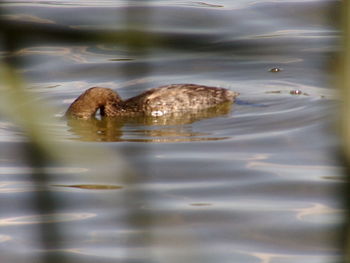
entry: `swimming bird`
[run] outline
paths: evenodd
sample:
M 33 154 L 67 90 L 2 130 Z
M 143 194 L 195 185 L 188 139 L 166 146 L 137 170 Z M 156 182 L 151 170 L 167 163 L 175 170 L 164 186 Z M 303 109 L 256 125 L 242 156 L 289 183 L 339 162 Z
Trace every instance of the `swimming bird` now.
M 87 90 L 82 94 L 71 104 L 66 113 L 67 116 L 72 116 L 77 118 L 88 119 L 95 116 L 98 109 L 101 115 L 109 117 L 145 115 L 150 116 L 161 116 L 174 113 L 189 112 L 197 111 L 214 107 L 224 103 L 232 103 L 239 94 L 239 93 L 231 91 L 227 89 L 193 84 L 173 84 L 151 89 L 137 96 L 124 100 L 112 89 L 99 87 L 93 87 Z

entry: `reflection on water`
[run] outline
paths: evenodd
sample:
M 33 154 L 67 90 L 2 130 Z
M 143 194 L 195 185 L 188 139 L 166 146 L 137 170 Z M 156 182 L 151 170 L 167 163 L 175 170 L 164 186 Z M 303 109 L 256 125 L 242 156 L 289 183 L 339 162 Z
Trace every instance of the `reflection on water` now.
M 2 18 L 6 20 L 15 21 L 20 22 L 18 21 L 25 22 L 43 23 L 46 24 L 54 24 L 55 22 L 49 19 L 40 18 L 40 17 L 34 15 L 22 14 L 17 14 L 15 15 L 2 15 Z
M 59 214 L 52 214 L 40 215 L 24 216 L 8 218 L 0 218 L 0 226 L 22 225 L 33 224 L 54 223 L 62 222 L 66 222 L 78 220 L 82 220 L 90 218 L 95 216 L 97 215 L 85 213 L 87 214 L 68 214 L 61 213 Z
M 45 169 L 45 173 L 50 174 L 57 174 L 55 173 L 62 174 L 80 174 L 86 172 L 87 170 L 86 168 L 70 167 L 46 167 Z M 34 172 L 36 168 L 34 167 L 0 167 L 0 175 L 16 175 L 30 174 Z
M 343 211 L 339 209 L 335 209 L 331 207 L 328 207 L 322 204 L 315 204 L 310 207 L 302 208 L 296 211 L 298 212 L 296 216 L 298 220 L 302 220 L 314 223 L 327 223 L 331 224 L 339 220 L 339 213 L 343 213 Z M 322 215 L 327 215 L 325 216 L 322 217 Z M 330 216 L 326 217 L 328 215 Z
M 122 189 L 123 187 L 124 186 L 110 185 L 95 185 L 91 184 L 89 185 L 55 185 L 53 186 L 61 187 L 76 188 L 80 189 L 97 190 L 113 190 Z
M 67 122 L 71 132 L 79 136 L 76 139 L 84 141 L 128 141 L 151 142 L 170 142 L 212 140 L 221 140 L 227 137 L 212 137 L 208 138 L 205 133 L 191 131 L 191 126 L 184 127 L 184 125 L 205 119 L 223 116 L 227 115 L 231 111 L 232 103 L 225 103 L 216 107 L 198 111 L 180 112 L 158 116 L 146 116 L 142 115 L 131 117 L 120 116 L 118 117 L 105 117 L 101 119 L 93 118 L 86 120 L 72 118 L 68 118 Z M 127 130 L 127 136 L 123 135 L 126 128 Z M 134 134 L 135 138 L 127 137 Z
M 0 235 L 0 243 L 5 242 L 6 242 L 12 239 L 10 236 L 4 235 Z

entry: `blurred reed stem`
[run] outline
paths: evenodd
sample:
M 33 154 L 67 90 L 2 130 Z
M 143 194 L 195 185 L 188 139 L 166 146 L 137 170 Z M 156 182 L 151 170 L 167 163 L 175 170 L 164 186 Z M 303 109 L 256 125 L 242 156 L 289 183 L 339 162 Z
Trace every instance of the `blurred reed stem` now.
M 42 126 L 40 120 L 46 121 L 49 119 L 46 111 L 43 115 L 43 109 L 34 102 L 34 98 L 25 90 L 19 74 L 16 74 L 13 67 L 4 63 L 0 63 L 0 89 L 1 93 L 0 106 L 0 113 L 6 117 L 10 121 L 15 123 L 22 129 L 28 140 L 22 147 L 26 157 L 26 161 L 33 171 L 29 176 L 33 184 L 33 190 L 27 205 L 33 207 L 33 209 L 41 219 L 40 221 L 45 222 L 44 217 L 48 215 L 54 215 L 58 204 L 49 188 L 49 180 L 44 168 L 51 162 L 54 151 L 49 142 L 49 137 Z M 49 224 L 42 223 L 38 226 L 40 230 L 36 235 L 41 244 L 40 249 L 47 251 L 59 251 L 61 247 L 63 239 L 60 233 L 59 225 L 54 221 Z M 52 252 L 50 253 L 42 253 L 41 259 L 38 259 L 40 263 L 62 263 L 66 262 L 64 254 Z
M 342 151 L 345 161 L 345 168 L 347 179 L 348 181 L 350 178 L 350 5 L 349 1 L 343 1 L 343 14 L 342 18 L 343 39 L 341 55 L 340 72 L 339 81 L 338 85 L 340 88 L 342 101 L 340 103 L 340 130 L 342 147 Z M 350 263 L 350 202 L 348 194 L 350 189 L 348 183 L 344 193 L 345 203 L 347 207 L 346 228 L 345 240 L 344 244 L 345 250 L 345 256 L 344 261 Z

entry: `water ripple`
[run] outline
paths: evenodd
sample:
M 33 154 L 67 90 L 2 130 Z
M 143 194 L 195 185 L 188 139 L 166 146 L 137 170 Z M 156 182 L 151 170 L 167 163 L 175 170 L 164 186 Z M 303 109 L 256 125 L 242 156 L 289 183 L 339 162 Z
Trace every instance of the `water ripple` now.
M 88 219 L 96 216 L 96 214 L 88 213 L 55 213 L 53 214 L 38 215 L 24 216 L 12 217 L 8 218 L 4 218 L 0 219 L 0 225 L 1 227 L 17 225 L 43 224 L 44 223 L 58 223 L 74 221 L 78 221 Z

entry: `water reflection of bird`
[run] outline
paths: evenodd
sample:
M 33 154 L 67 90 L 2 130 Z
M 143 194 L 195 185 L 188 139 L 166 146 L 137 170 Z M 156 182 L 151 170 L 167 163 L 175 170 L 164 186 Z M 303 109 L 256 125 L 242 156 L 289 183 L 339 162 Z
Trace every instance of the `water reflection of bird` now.
M 95 87 L 88 89 L 73 102 L 68 109 L 66 115 L 84 119 L 88 119 L 94 116 L 99 109 L 102 116 L 112 117 L 148 116 L 167 116 L 176 113 L 180 113 L 200 111 L 206 109 L 212 108 L 225 103 L 232 103 L 239 94 L 235 92 L 222 88 L 213 87 L 191 84 L 175 84 L 151 89 L 139 95 L 123 101 L 118 94 L 112 90 L 107 88 Z
M 221 140 L 226 138 L 221 136 L 217 137 L 211 135 L 211 133 L 205 132 L 193 131 L 191 126 L 183 126 L 203 119 L 212 118 L 227 115 L 230 111 L 232 107 L 232 103 L 222 103 L 218 106 L 205 109 L 183 113 L 184 112 L 175 112 L 161 116 L 141 115 L 136 115 L 132 117 L 124 115 L 113 117 L 98 119 L 94 116 L 88 119 L 74 118 L 69 118 L 67 123 L 70 128 L 70 132 L 76 135 L 76 139 L 86 141 L 127 141 L 150 142 L 166 142 L 214 140 Z M 135 125 L 140 128 L 135 130 Z

